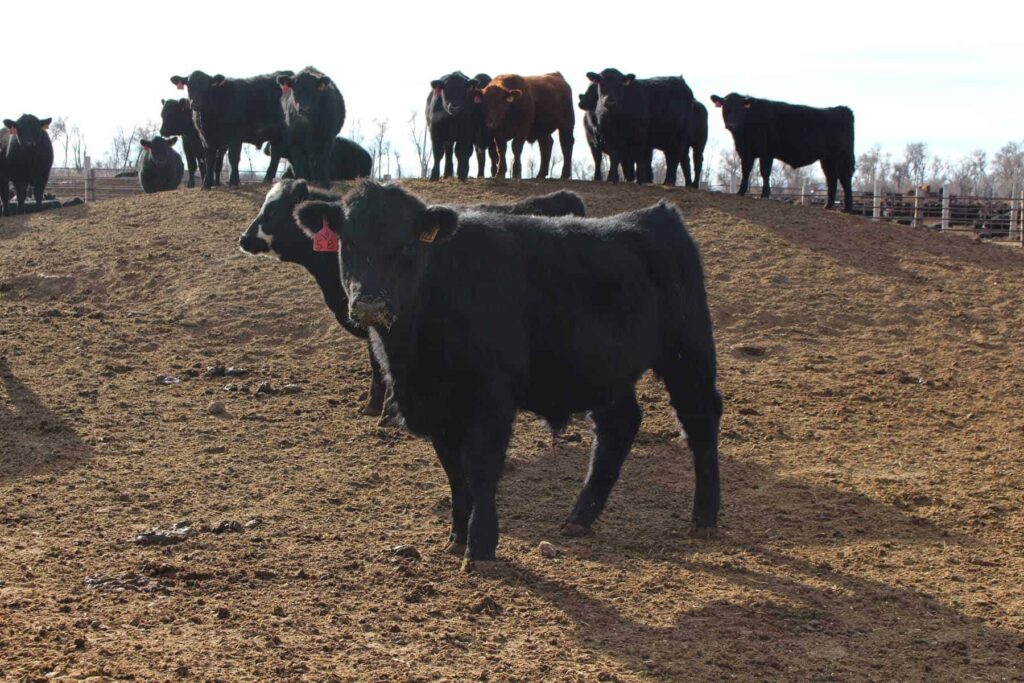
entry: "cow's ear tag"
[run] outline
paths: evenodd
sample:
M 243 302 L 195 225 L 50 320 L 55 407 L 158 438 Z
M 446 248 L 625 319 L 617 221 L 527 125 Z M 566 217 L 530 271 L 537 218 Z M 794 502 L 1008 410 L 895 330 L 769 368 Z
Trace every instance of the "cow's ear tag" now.
M 435 96 L 440 97 L 442 93 L 442 88 L 438 87 L 434 87 L 433 90 Z
M 315 252 L 337 252 L 338 248 L 338 235 L 330 228 L 327 216 L 324 216 L 321 229 L 314 235 L 313 244 L 313 248 Z
M 180 90 L 184 90 L 185 88 L 185 86 L 183 82 L 179 81 L 176 85 L 177 89 Z
M 482 101 L 482 97 L 478 95 L 474 97 L 474 103 L 476 104 L 480 104 Z
M 288 95 L 291 91 L 291 87 L 286 83 L 281 85 L 281 89 L 283 94 Z
M 430 232 L 426 232 L 421 234 L 419 238 L 420 242 L 427 244 L 433 243 L 437 236 L 439 232 L 439 226 L 435 226 Z

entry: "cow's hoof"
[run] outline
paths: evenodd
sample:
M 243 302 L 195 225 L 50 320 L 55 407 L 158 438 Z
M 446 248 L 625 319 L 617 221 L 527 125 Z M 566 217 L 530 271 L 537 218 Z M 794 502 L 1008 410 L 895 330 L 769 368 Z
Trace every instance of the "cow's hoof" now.
M 564 536 L 571 537 L 581 537 L 591 535 L 595 532 L 589 527 L 572 522 L 567 522 L 561 527 L 561 532 Z
M 381 416 L 383 409 L 383 400 L 371 400 L 360 410 L 361 415 L 372 416 Z
M 717 526 L 701 526 L 693 525 L 690 527 L 689 534 L 690 538 L 697 539 L 711 539 L 717 536 Z
M 453 541 L 449 541 L 449 543 L 445 546 L 444 551 L 449 554 L 457 556 L 464 556 L 466 549 L 466 544 Z
M 492 560 L 487 561 L 483 560 L 472 560 L 467 558 L 462 561 L 461 570 L 464 573 L 472 573 L 485 576 L 489 575 L 493 575 L 498 572 L 499 562 Z

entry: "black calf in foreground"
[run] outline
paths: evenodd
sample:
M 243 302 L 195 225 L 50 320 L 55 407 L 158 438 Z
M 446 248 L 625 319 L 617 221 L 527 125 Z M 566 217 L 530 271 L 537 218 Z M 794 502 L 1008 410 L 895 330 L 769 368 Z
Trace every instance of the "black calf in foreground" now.
M 452 516 L 449 550 L 465 556 L 464 568 L 494 559 L 499 536 L 495 498 L 517 409 L 533 411 L 553 425 L 565 425 L 573 412 L 590 411 L 596 434 L 588 476 L 563 531 L 570 535 L 586 533 L 601 512 L 642 422 L 634 385 L 645 371 L 652 368 L 664 382 L 693 452 L 696 475 L 692 534 L 705 536 L 715 529 L 720 501 L 718 434 L 722 403 L 716 388 L 716 355 L 700 257 L 677 208 L 664 202 L 643 210 L 600 219 L 550 218 L 467 212 L 426 204 L 400 187 L 364 182 L 340 204 L 309 200 L 296 208 L 295 215 L 310 236 L 331 231 L 339 242 L 342 279 L 352 319 L 368 328 L 408 429 L 431 439 L 451 486 Z
M 855 168 L 854 141 L 854 114 L 848 107 L 817 108 L 749 97 L 732 92 L 724 98 L 714 95 L 710 98 L 722 111 L 725 126 L 733 136 L 737 153 L 741 158 L 742 177 L 738 195 L 745 195 L 755 157 L 759 160 L 762 179 L 762 197 L 770 197 L 770 176 L 773 162 L 776 157 L 795 169 L 819 161 L 826 178 L 828 192 L 827 209 L 834 208 L 838 182 L 844 189 L 844 212 L 853 211 L 852 178 Z
M 139 161 L 139 177 L 141 186 L 146 194 L 177 189 L 181 182 L 184 174 L 184 165 L 180 156 L 173 148 L 177 141 L 176 137 L 165 139 L 156 135 L 152 140 L 141 140 L 140 144 L 144 150 Z
M 32 115 L 24 114 L 17 120 L 3 119 L 4 128 L 0 130 L 0 214 L 9 213 L 10 193 L 9 183 L 13 183 L 18 204 L 17 213 L 24 214 L 29 185 L 31 186 L 36 203 L 36 210 L 42 210 L 45 190 L 52 167 L 54 157 L 52 143 L 47 132 L 52 118 L 40 119 Z
M 327 244 L 328 251 L 319 251 L 320 245 L 311 239 L 297 224 L 293 214 L 297 205 L 308 200 L 327 202 L 338 201 L 340 197 L 312 187 L 304 180 L 281 180 L 269 191 L 258 215 L 239 239 L 240 248 L 246 253 L 276 255 L 280 261 L 300 264 L 314 277 L 326 304 L 342 327 L 357 338 L 367 338 L 367 330 L 350 320 L 348 300 L 341 284 L 341 275 L 335 245 Z M 559 191 L 547 195 L 532 197 L 516 204 L 498 205 L 473 205 L 454 208 L 460 211 L 482 211 L 555 216 L 564 215 L 585 215 L 585 207 L 581 198 L 573 192 Z M 367 403 L 361 412 L 367 415 L 381 415 L 385 407 L 386 386 L 382 372 L 371 347 L 369 347 L 372 377 Z

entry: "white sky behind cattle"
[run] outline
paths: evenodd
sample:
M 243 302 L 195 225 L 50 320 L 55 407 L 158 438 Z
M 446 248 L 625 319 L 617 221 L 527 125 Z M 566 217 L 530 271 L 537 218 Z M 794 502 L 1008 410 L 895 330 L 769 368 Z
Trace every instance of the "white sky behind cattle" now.
M 416 167 L 407 123 L 411 110 L 422 111 L 430 80 L 450 71 L 534 74 L 561 70 L 577 95 L 587 84 L 584 73 L 612 66 L 641 77 L 682 74 L 711 113 L 711 144 L 730 149 L 732 142 L 708 96 L 732 91 L 818 106 L 846 104 L 855 110 L 858 154 L 877 143 L 898 156 L 909 141 L 926 141 L 931 152 L 949 159 L 982 147 L 991 154 L 1007 141 L 1024 139 L 1024 46 L 1019 35 L 1024 8 L 1020 3 L 977 0 L 968 4 L 874 2 L 709 2 L 696 6 L 681 2 L 570 3 L 562 2 L 280 3 L 232 3 L 215 1 L 181 4 L 125 2 L 82 3 L 59 0 L 46 5 L 46 20 L 7 28 L 0 39 L 7 83 L 1 105 L 4 119 L 29 112 L 41 117 L 66 115 L 85 132 L 92 157 L 102 157 L 117 129 L 159 117 L 160 99 L 180 96 L 168 77 L 198 69 L 238 77 L 313 64 L 335 78 L 345 96 L 348 114 L 343 136 L 356 118 L 367 136 L 374 119 L 390 119 L 390 141 L 401 150 L 405 173 Z M 578 116 L 575 156 L 590 159 Z

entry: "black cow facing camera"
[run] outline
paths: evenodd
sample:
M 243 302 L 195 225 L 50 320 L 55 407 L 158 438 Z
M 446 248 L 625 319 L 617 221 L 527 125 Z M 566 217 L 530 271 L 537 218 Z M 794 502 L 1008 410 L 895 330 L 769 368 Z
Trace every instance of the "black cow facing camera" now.
M 143 149 L 139 162 L 139 177 L 141 186 L 146 194 L 177 189 L 181 182 L 184 174 L 184 167 L 181 157 L 173 147 L 177 142 L 178 137 L 164 138 L 156 135 L 152 140 L 141 140 L 140 144 Z
M 188 171 L 188 182 L 187 187 L 191 188 L 195 187 L 195 172 L 199 171 L 201 179 L 206 176 L 205 155 L 201 140 L 193 122 L 192 108 L 186 98 L 162 100 L 160 135 L 165 138 L 176 136 L 181 137 L 185 160 Z M 219 150 L 217 154 L 216 167 L 213 178 L 213 186 L 220 185 L 220 174 L 225 150 Z
M 465 556 L 467 569 L 475 561 L 493 561 L 499 539 L 495 497 L 517 409 L 528 409 L 554 425 L 564 425 L 574 412 L 590 411 L 596 434 L 588 475 L 563 531 L 571 535 L 586 533 L 602 511 L 641 423 L 634 385 L 645 371 L 653 368 L 666 386 L 693 453 L 696 475 L 692 532 L 707 536 L 716 526 L 719 507 L 718 433 L 722 404 L 716 388 L 716 355 L 700 257 L 677 208 L 664 202 L 649 208 L 600 219 L 553 218 L 456 211 L 446 206 L 429 206 L 403 188 L 365 182 L 345 198 L 344 206 L 312 200 L 298 206 L 295 214 L 310 237 L 326 226 L 338 235 L 342 284 L 353 321 L 368 328 L 407 428 L 431 439 L 451 486 L 452 516 L 449 550 Z
M 844 212 L 853 211 L 852 178 L 855 168 L 854 139 L 854 114 L 848 107 L 817 108 L 756 98 L 731 92 L 725 98 L 713 94 L 711 100 L 722 112 L 724 124 L 733 136 L 737 153 L 741 160 L 742 177 L 738 195 L 746 195 L 754 160 L 759 158 L 763 197 L 770 197 L 770 177 L 773 161 L 777 158 L 794 168 L 806 166 L 819 160 L 826 179 L 828 192 L 827 209 L 834 208 L 838 182 L 842 184 L 844 195 Z
M 52 143 L 47 132 L 52 118 L 40 119 L 33 115 L 23 114 L 18 120 L 4 119 L 4 128 L 0 130 L 0 214 L 9 213 L 10 184 L 13 183 L 18 204 L 16 213 L 24 214 L 29 185 L 32 188 L 37 210 L 42 210 L 45 192 L 54 159 Z
M 281 91 L 281 100 L 286 124 L 284 152 L 289 160 L 296 177 L 307 179 L 326 188 L 330 187 L 332 146 L 343 125 L 346 113 L 344 99 L 337 86 L 330 78 L 313 67 L 307 67 L 297 74 L 282 74 L 276 78 Z

